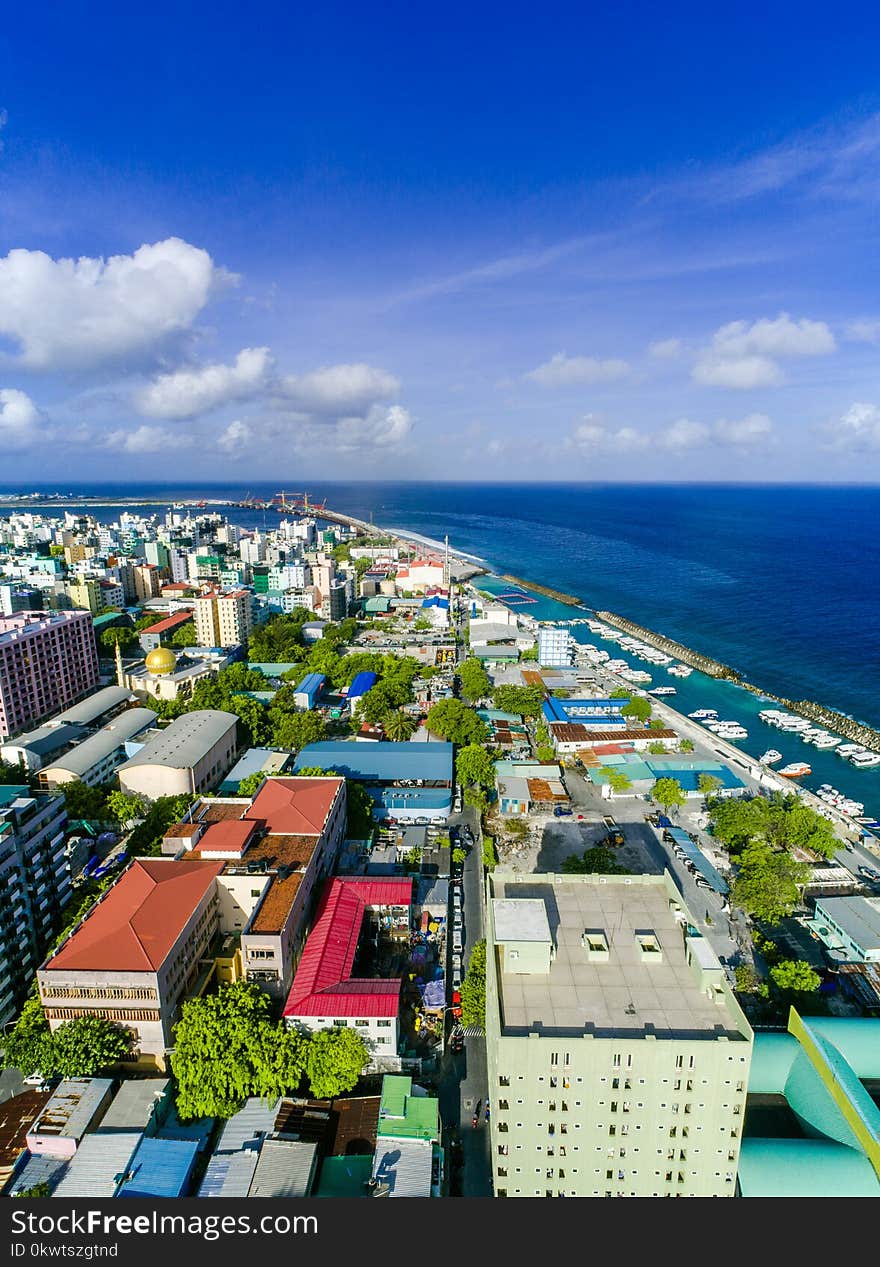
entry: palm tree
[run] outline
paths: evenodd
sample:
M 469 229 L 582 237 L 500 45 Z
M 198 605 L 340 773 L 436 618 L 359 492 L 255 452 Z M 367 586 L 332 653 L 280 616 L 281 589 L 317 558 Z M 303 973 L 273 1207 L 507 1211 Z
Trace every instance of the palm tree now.
M 382 719 L 383 728 L 388 739 L 394 742 L 403 742 L 408 740 L 417 728 L 417 723 L 415 719 L 397 708 L 386 713 Z

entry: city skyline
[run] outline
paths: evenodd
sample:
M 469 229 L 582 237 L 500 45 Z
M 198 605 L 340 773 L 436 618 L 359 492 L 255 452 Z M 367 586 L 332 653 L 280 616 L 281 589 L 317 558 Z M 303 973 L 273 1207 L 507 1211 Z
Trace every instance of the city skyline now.
M 7 481 L 81 483 L 114 480 L 274 480 L 279 470 L 307 479 L 876 482 L 880 476 L 880 315 L 870 263 L 876 257 L 874 203 L 880 171 L 880 108 L 871 15 L 842 14 L 831 43 L 818 13 L 789 30 L 784 14 L 723 31 L 726 59 L 717 58 L 719 30 L 681 10 L 672 17 L 564 14 L 539 30 L 491 5 L 470 18 L 466 42 L 450 12 L 443 31 L 393 6 L 382 25 L 334 6 L 305 16 L 270 5 L 266 28 L 232 40 L 226 22 L 208 30 L 194 17 L 142 30 L 135 18 L 98 5 L 94 31 L 81 32 L 75 13 L 55 13 L 35 65 L 22 56 L 38 19 L 23 17 L 3 56 L 0 265 L 0 443 Z

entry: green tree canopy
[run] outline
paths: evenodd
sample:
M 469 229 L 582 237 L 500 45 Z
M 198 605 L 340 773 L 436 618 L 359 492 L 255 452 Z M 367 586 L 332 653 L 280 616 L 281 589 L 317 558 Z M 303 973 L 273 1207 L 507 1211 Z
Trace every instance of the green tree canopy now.
M 706 797 L 712 796 L 722 785 L 722 781 L 718 776 L 705 772 L 701 772 L 698 777 L 698 790 Z
M 127 794 L 119 790 L 113 790 L 107 797 L 107 808 L 112 817 L 116 819 L 123 830 L 127 830 L 133 822 L 144 817 L 146 813 L 146 803 L 141 796 Z
M 503 684 L 496 687 L 493 692 L 493 703 L 498 710 L 528 717 L 537 717 L 541 714 L 541 710 L 545 697 L 544 687 L 538 686 L 520 686 L 512 684 Z
M 415 718 L 397 709 L 393 709 L 385 713 L 381 719 L 383 729 L 388 739 L 393 742 L 403 742 L 408 741 L 419 725 Z
M 486 979 L 486 943 L 483 939 L 476 942 L 472 949 L 465 977 L 462 982 L 461 991 L 462 1023 L 466 1026 L 475 1025 L 485 1029 Z
M 474 657 L 470 657 L 461 664 L 458 671 L 461 682 L 462 695 L 467 701 L 472 702 L 489 696 L 492 689 L 491 682 L 480 660 Z
M 661 741 L 653 741 L 648 744 L 647 749 L 648 753 L 658 755 L 666 752 L 666 745 Z
M 629 700 L 632 696 L 632 691 L 622 687 L 617 687 L 612 690 L 609 698 L 614 699 L 625 699 Z
M 686 802 L 686 797 L 681 785 L 676 779 L 669 777 L 663 777 L 656 780 L 651 792 L 653 799 L 668 813 L 670 809 L 682 807 Z
M 177 1107 L 181 1118 L 228 1117 L 237 1110 L 246 1098 L 253 1096 L 271 1097 L 297 1091 L 302 1076 L 305 1059 L 305 1042 L 298 1034 L 273 1021 L 271 1000 L 254 984 L 240 981 L 220 987 L 216 993 L 184 1001 L 181 1018 L 174 1027 L 174 1049 L 170 1060 L 177 1083 Z
M 361 1036 L 352 1028 L 337 1027 L 332 1029 L 321 1030 L 310 1037 L 305 1052 L 305 1071 L 311 1094 L 317 1098 L 333 1098 L 354 1089 L 363 1070 L 369 1061 L 369 1052 Z
M 99 636 L 102 647 L 114 654 L 118 643 L 123 652 L 137 642 L 137 633 L 130 626 L 122 625 L 116 625 L 102 630 Z
M 192 646 L 197 645 L 197 638 L 194 624 L 192 621 L 188 621 L 174 630 L 170 639 L 172 646 L 179 648 L 186 648 Z
M 129 835 L 126 844 L 129 853 L 133 856 L 155 855 L 160 852 L 162 840 L 168 828 L 182 819 L 195 797 L 189 794 L 159 797 L 151 803 L 142 822 Z
M 282 715 L 274 724 L 273 745 L 279 748 L 296 752 L 309 744 L 318 742 L 324 737 L 326 728 L 322 717 L 313 711 Z
M 428 729 L 447 741 L 462 745 L 481 743 L 488 738 L 488 730 L 474 710 L 469 708 L 460 699 L 448 698 L 439 701 L 433 705 L 427 716 Z
M 53 1063 L 52 1073 L 63 1078 L 91 1077 L 125 1059 L 131 1050 L 131 1034 L 123 1028 L 115 1025 L 103 1017 L 87 1014 L 61 1024 L 52 1035 Z
M 737 872 L 731 886 L 731 901 L 756 919 L 771 925 L 777 924 L 795 910 L 800 900 L 800 889 L 807 883 L 810 873 L 809 864 L 797 863 L 785 849 L 775 849 L 765 840 L 755 839 L 745 845 L 739 855 Z
M 782 960 L 770 968 L 770 976 L 777 989 L 784 993 L 793 994 L 805 994 L 817 991 L 821 982 L 821 977 L 807 963 L 797 960 Z
M 562 862 L 562 871 L 567 874 L 598 874 L 602 875 L 631 874 L 628 870 L 617 863 L 613 852 L 608 846 L 598 845 L 587 849 L 580 855 L 575 854 L 568 857 Z
M 62 790 L 69 819 L 82 819 L 100 824 L 112 821 L 115 817 L 108 806 L 108 799 L 113 785 L 106 784 L 89 786 L 78 779 L 64 784 Z
M 495 768 L 492 758 L 485 748 L 478 744 L 472 743 L 459 748 L 456 759 L 456 779 L 463 786 L 478 785 L 488 788 L 495 787 Z
M 622 716 L 634 718 L 644 724 L 648 721 L 651 715 L 651 703 L 645 698 L 641 696 L 634 696 L 622 707 L 621 712 Z
M 679 745 L 679 750 L 682 752 L 694 752 L 694 742 L 688 738 L 681 738 Z

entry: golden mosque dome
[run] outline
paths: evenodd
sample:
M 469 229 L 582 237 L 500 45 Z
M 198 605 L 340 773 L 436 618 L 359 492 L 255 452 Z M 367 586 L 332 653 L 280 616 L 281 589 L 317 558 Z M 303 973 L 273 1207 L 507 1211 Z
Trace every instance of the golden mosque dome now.
M 172 673 L 176 667 L 176 656 L 169 648 L 160 646 L 149 652 L 145 659 L 145 666 L 148 672 L 154 675 L 161 675 Z

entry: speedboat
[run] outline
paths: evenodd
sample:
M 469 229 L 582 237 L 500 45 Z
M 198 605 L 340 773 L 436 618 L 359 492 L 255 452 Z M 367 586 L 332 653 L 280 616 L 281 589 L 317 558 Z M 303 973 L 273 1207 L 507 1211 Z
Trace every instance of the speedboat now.
M 783 767 L 778 771 L 780 775 L 787 777 L 796 778 L 807 776 L 811 773 L 811 768 L 807 763 L 801 762 L 794 762 Z
M 676 695 L 676 688 L 671 686 L 652 688 L 648 693 L 653 694 L 656 696 L 672 696 Z
M 777 750 L 771 748 L 764 753 L 759 759 L 762 764 L 772 764 L 782 759 L 782 754 Z
M 689 718 L 699 720 L 704 720 L 712 718 L 717 718 L 717 710 L 711 709 L 699 709 L 688 714 Z
M 854 755 L 851 759 L 851 763 L 857 768 L 862 769 L 872 768 L 880 764 L 880 753 L 868 751 L 867 752 Z

